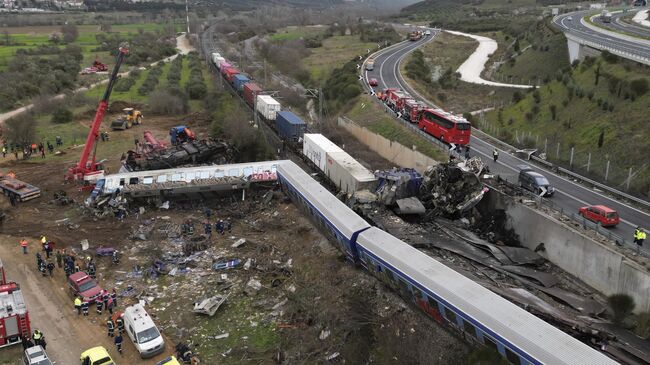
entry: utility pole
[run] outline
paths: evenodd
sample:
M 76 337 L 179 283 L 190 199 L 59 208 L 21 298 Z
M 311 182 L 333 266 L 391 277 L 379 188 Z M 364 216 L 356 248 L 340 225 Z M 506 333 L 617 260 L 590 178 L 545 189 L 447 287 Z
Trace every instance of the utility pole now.
M 264 85 L 266 86 L 268 85 L 267 74 L 267 63 L 265 57 L 264 60 Z
M 189 8 L 188 1 L 190 0 L 186 0 L 186 22 L 187 30 L 186 37 L 188 37 L 190 33 L 189 15 Z
M 320 127 L 322 130 L 323 120 L 323 105 L 324 101 L 323 98 L 322 87 L 319 87 L 319 97 L 318 95 L 319 101 L 319 121 Z

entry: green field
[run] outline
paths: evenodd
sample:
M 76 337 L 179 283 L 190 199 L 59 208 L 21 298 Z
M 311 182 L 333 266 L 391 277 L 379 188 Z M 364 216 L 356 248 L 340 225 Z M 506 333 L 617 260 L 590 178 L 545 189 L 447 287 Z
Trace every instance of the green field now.
M 313 80 L 320 82 L 324 82 L 333 69 L 341 66 L 352 59 L 360 55 L 366 55 L 367 49 L 376 50 L 376 43 L 362 42 L 357 34 L 349 36 L 333 36 L 322 41 L 323 46 L 318 48 L 313 48 L 311 55 L 303 60 L 303 64 L 310 72 Z
M 296 40 L 310 36 L 318 35 L 323 33 L 327 29 L 324 27 L 317 27 L 313 26 L 307 27 L 305 26 L 301 27 L 293 26 L 288 27 L 279 29 L 273 34 L 268 37 L 271 41 L 275 41 L 279 42 Z
M 405 146 L 416 146 L 418 151 L 438 161 L 447 161 L 447 154 L 431 143 L 418 135 L 403 125 L 384 110 L 371 96 L 365 94 L 360 97 L 358 101 L 345 115 L 359 125 L 368 129 L 392 141 L 395 141 Z
M 33 49 L 40 45 L 54 45 L 49 40 L 49 35 L 55 32 L 60 32 L 60 27 L 16 27 L 0 28 L 3 31 L 9 32 L 9 36 L 13 45 L 0 47 L 0 71 L 7 67 L 8 62 L 15 54 L 18 49 Z M 96 39 L 96 35 L 101 34 L 108 34 L 101 31 L 98 26 L 88 25 L 78 26 L 79 36 L 72 44 L 78 45 L 83 49 L 84 59 L 84 65 L 90 66 L 95 58 L 100 58 L 102 62 L 110 64 L 114 61 L 108 56 L 108 52 L 93 52 L 99 45 Z M 165 24 L 148 23 L 132 24 L 116 25 L 112 26 L 111 33 L 121 34 L 126 35 L 130 33 L 134 34 L 140 30 L 149 32 L 151 31 L 164 30 Z M 176 24 L 177 31 L 182 29 L 182 25 Z M 66 45 L 60 45 L 63 49 Z M 4 41 L 4 34 L 1 39 Z

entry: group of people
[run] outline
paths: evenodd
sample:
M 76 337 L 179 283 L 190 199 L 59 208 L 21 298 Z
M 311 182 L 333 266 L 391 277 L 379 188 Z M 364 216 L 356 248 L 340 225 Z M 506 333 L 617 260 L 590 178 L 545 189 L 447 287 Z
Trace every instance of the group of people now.
M 115 288 L 111 293 L 107 290 L 103 289 L 94 301 L 96 308 L 96 313 L 102 316 L 103 310 L 107 310 L 111 314 L 113 314 L 113 310 L 117 305 L 117 294 Z M 78 315 L 88 316 L 91 303 L 91 301 L 83 298 L 77 295 L 74 300 L 74 307 Z
M 35 329 L 30 339 L 28 335 L 23 335 L 21 339 L 23 348 L 25 350 L 32 347 L 37 346 L 41 346 L 45 351 L 47 346 L 44 335 L 39 329 Z
M 115 316 L 116 318 L 114 320 L 114 316 L 109 316 L 106 323 L 109 337 L 114 337 L 114 342 L 119 353 L 122 353 L 122 347 L 123 339 L 122 334 L 124 331 L 124 321 L 121 314 Z M 115 335 L 115 331 L 117 328 L 117 335 Z
M 45 142 L 45 145 L 42 141 L 37 144 L 35 143 L 22 145 L 18 143 L 4 143 L 2 147 L 2 154 L 4 159 L 8 153 L 13 153 L 17 161 L 19 157 L 19 153 L 22 152 L 23 154 L 23 159 L 26 159 L 37 153 L 41 155 L 41 158 L 45 158 L 46 152 L 46 147 L 50 154 L 54 152 L 55 147 L 49 140 Z M 55 142 L 57 147 L 62 146 L 63 142 L 61 136 L 56 136 L 56 140 Z

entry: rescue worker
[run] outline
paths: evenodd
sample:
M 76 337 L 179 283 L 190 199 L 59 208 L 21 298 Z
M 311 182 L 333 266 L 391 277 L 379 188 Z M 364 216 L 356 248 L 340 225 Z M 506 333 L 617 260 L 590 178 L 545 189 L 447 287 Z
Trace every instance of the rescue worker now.
M 124 321 L 122 317 L 120 316 L 116 319 L 116 323 L 118 331 L 121 334 L 124 330 Z
M 466 160 L 470 158 L 470 148 L 469 144 L 465 146 L 465 158 Z
M 230 232 L 231 234 L 232 228 L 232 223 L 230 218 L 226 219 L 225 223 L 225 227 L 229 234 Z
M 24 237 L 20 242 L 20 246 L 21 246 L 23 253 L 24 254 L 28 254 L 28 242 Z
M 104 290 L 102 293 L 102 295 L 101 300 L 102 298 L 104 308 L 108 309 L 108 304 L 110 297 L 110 295 L 107 290 Z
M 109 316 L 106 323 L 107 323 L 108 335 L 110 337 L 114 337 L 115 324 L 114 323 L 111 317 Z
M 41 343 L 44 337 L 42 332 L 40 330 L 36 329 L 35 330 L 33 333 L 32 338 L 34 342 L 35 345 L 41 345 Z
M 117 350 L 121 355 L 122 352 L 122 345 L 123 339 L 121 333 L 121 331 L 115 338 L 114 342 L 116 346 Z
M 47 241 L 43 244 L 43 248 L 46 254 L 46 258 L 50 259 L 50 254 L 52 250 L 51 245 L 52 244 L 48 241 Z
M 40 253 L 38 251 L 36 254 L 37 264 L 37 268 L 40 267 L 42 261 L 43 261 Z
M 118 264 L 119 262 L 119 254 L 117 250 L 114 250 L 112 256 L 112 263 L 114 264 Z
M 103 301 L 102 303 L 101 298 L 97 298 L 96 301 L 96 311 L 98 315 L 101 315 L 102 313 L 103 305 Z
M 61 250 L 57 250 L 56 253 L 56 260 L 58 268 L 62 268 L 63 259 L 63 255 Z
M 224 223 L 222 219 L 219 219 L 217 223 L 215 223 L 215 228 L 222 236 L 224 233 Z
M 81 315 L 82 300 L 81 299 L 79 296 L 77 296 L 74 301 L 74 306 L 77 311 L 78 315 Z
M 90 262 L 88 266 L 88 274 L 91 278 L 95 279 L 96 277 L 96 268 L 94 263 L 92 262 Z
M 105 305 L 106 309 L 108 310 L 110 314 L 113 314 L 113 302 L 111 298 Z M 110 295 L 109 296 L 110 298 Z
M 646 238 L 646 234 L 644 230 L 639 227 L 638 226 L 635 230 L 634 235 L 634 244 L 635 242 L 637 246 L 637 250 L 636 252 L 637 256 L 639 254 L 644 241 Z
M 52 262 L 48 262 L 46 268 L 47 266 L 48 273 L 49 271 L 49 276 L 52 277 L 53 275 L 53 271 L 55 267 L 54 263 Z
M 117 300 L 117 296 L 115 288 L 113 288 L 111 295 L 112 302 L 114 307 L 117 307 L 118 304 Z
M 89 314 L 89 302 L 84 300 L 81 307 L 82 308 L 83 316 L 88 316 Z
M 61 136 L 56 136 L 55 139 L 56 140 L 56 144 L 57 146 L 61 146 L 62 144 L 62 140 Z
M 209 237 L 207 238 L 211 238 L 212 231 L 211 227 L 211 223 L 209 221 L 205 221 L 204 226 L 205 235 Z
M 42 235 L 40 237 L 41 242 L 43 249 L 45 246 L 45 242 L 46 244 L 47 240 L 46 236 Z
M 42 276 L 46 276 L 47 275 L 46 273 L 47 267 L 46 269 L 46 264 L 44 260 L 41 260 L 39 266 L 39 270 L 42 274 Z
M 2 150 L 2 154 L 4 159 L 6 156 L 7 150 L 6 146 L 3 145 Z
M 492 153 L 493 155 L 493 159 L 495 163 L 497 162 L 499 154 L 498 150 L 495 148 L 494 148 Z

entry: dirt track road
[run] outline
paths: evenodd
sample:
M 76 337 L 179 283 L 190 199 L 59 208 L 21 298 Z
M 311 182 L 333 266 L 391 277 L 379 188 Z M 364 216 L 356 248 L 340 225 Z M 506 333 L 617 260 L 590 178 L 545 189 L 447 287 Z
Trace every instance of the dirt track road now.
M 160 355 L 150 360 L 142 360 L 136 352 L 135 348 L 124 333 L 123 355 L 118 354 L 112 341 L 107 335 L 104 323 L 108 316 L 95 314 L 95 308 L 91 307 L 89 317 L 78 317 L 72 303 L 72 297 L 68 293 L 62 269 L 56 269 L 54 278 L 42 277 L 36 269 L 35 251 L 32 249 L 28 255 L 21 254 L 15 237 L 3 235 L 0 239 L 0 255 L 6 270 L 8 280 L 15 281 L 20 284 L 30 315 L 32 329 L 40 329 L 45 334 L 48 355 L 59 365 L 74 365 L 79 363 L 79 354 L 89 348 L 102 345 L 107 348 L 114 360 L 121 364 L 153 364 L 167 355 Z M 167 352 L 171 353 L 172 346 L 168 341 L 167 346 Z M 33 238 L 30 242 L 33 247 L 36 242 Z M 4 350 L 0 348 L 0 358 Z

